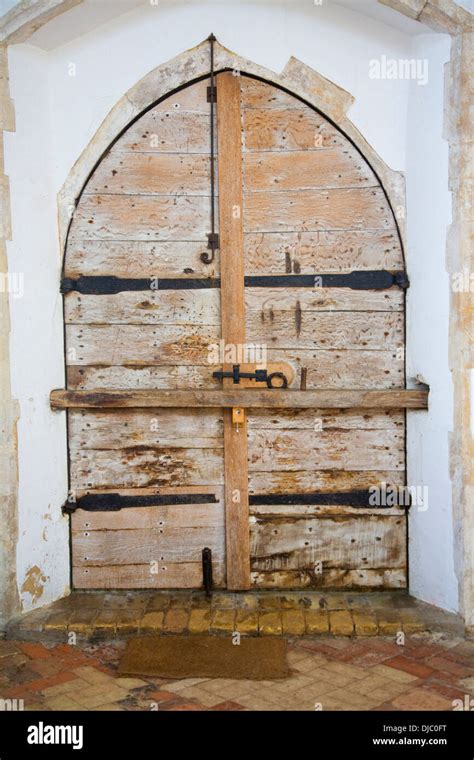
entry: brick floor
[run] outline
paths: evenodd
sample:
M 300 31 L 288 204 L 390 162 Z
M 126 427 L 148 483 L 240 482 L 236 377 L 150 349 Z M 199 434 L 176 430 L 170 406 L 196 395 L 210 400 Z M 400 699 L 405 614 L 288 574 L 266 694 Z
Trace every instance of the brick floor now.
M 22 616 L 11 623 L 7 632 L 9 638 L 64 642 L 71 633 L 84 642 L 138 634 L 203 633 L 210 632 L 225 635 L 236 630 L 245 635 L 282 635 L 286 636 L 330 634 L 334 636 L 365 637 L 408 635 L 418 632 L 441 632 L 463 635 L 463 625 L 458 617 L 417 601 L 404 592 L 364 593 L 303 591 L 299 592 L 251 592 L 235 593 L 215 592 L 210 600 L 201 591 L 165 592 L 75 592 L 65 599 Z
M 74 645 L 0 640 L 0 700 L 23 700 L 25 710 L 64 711 L 76 710 L 105 711 L 169 710 L 262 711 L 365 710 L 369 711 L 452 710 L 454 699 L 460 704 L 474 704 L 474 643 L 452 635 L 416 634 L 397 645 L 393 639 L 374 638 L 356 639 L 321 637 L 289 639 L 290 677 L 275 681 L 192 678 L 176 680 L 153 678 L 125 678 L 117 676 L 117 665 L 126 641 L 89 643 L 85 642 Z M 297 615 L 295 628 L 299 628 L 301 621 Z
M 52 605 L 22 616 L 10 624 L 6 640 L 0 640 L 0 700 L 22 699 L 26 710 L 104 710 L 123 711 L 152 710 L 396 710 L 452 710 L 454 702 L 474 705 L 474 642 L 465 640 L 461 619 L 417 601 L 404 592 L 366 593 L 301 591 L 278 594 L 274 592 L 215 593 L 210 600 L 201 592 L 76 592 Z M 283 636 L 289 639 L 290 678 L 276 681 L 188 678 L 179 680 L 117 677 L 117 664 L 128 637 L 137 633 L 160 636 L 175 633 L 228 636 L 237 631 L 242 635 Z

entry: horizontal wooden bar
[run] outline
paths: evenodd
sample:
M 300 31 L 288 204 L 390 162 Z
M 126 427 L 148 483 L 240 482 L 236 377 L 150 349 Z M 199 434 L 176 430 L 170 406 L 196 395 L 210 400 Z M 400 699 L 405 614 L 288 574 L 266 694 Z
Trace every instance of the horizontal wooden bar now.
M 222 408 L 241 407 L 245 408 L 328 409 L 356 408 L 377 409 L 427 409 L 429 389 L 371 390 L 322 390 L 234 389 L 218 390 L 135 390 L 85 391 L 53 390 L 50 399 L 52 409 L 90 408 L 94 409 L 115 408 L 188 408 L 199 407 Z

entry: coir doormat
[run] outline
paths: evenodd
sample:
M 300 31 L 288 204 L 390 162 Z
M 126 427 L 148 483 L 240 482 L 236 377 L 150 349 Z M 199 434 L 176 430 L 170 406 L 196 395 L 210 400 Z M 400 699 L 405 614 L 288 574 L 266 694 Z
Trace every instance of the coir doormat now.
M 287 659 L 287 641 L 283 639 L 241 637 L 240 644 L 232 644 L 232 637 L 192 636 L 163 636 L 161 637 L 137 637 L 129 640 L 125 651 L 119 663 L 119 675 L 128 675 L 154 676 L 166 678 L 189 678 L 198 677 L 264 680 L 286 678 L 289 674 Z

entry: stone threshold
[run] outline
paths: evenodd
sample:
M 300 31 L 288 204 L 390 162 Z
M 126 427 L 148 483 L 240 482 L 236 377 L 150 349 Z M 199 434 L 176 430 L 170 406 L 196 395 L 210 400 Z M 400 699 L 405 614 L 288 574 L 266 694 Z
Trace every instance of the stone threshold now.
M 89 641 L 119 638 L 140 634 L 225 634 L 296 636 L 336 636 L 353 637 L 409 635 L 416 633 L 435 633 L 464 636 L 464 626 L 460 617 L 416 600 L 404 591 L 393 591 L 361 593 L 305 591 L 291 592 L 216 592 L 208 599 L 202 591 L 75 591 L 61 600 L 23 615 L 11 621 L 6 632 L 7 638 L 21 640 L 67 641 L 74 635 L 81 640 Z

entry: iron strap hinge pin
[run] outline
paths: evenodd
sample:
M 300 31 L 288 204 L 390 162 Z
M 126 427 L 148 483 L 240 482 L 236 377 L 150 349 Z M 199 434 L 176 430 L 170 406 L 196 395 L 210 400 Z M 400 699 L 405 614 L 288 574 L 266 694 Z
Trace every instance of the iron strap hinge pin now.
M 393 276 L 395 284 L 402 289 L 408 289 L 410 285 L 409 279 L 405 271 L 399 271 L 401 272 L 396 272 Z
M 208 240 L 208 249 L 215 250 L 215 249 L 219 249 L 219 237 L 218 233 L 212 232 L 207 234 Z
M 217 99 L 217 89 L 216 85 L 212 85 L 207 87 L 207 102 L 210 103 L 216 103 Z
M 78 508 L 77 503 L 73 502 L 66 501 L 62 506 L 61 508 L 62 514 L 73 514 L 77 509 Z
M 66 278 L 62 278 L 60 285 L 60 293 L 65 294 L 72 291 L 76 289 L 77 281 L 72 278 L 68 278 L 64 277 Z

